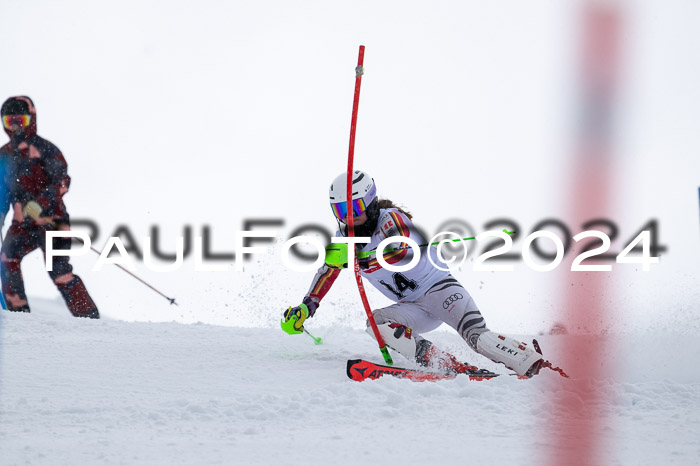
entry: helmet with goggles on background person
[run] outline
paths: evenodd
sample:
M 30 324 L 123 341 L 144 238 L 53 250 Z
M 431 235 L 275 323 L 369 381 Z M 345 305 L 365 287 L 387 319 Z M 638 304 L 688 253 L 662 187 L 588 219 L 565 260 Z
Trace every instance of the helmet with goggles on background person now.
M 7 99 L 0 109 L 4 131 L 10 138 L 11 144 L 17 145 L 37 134 L 36 117 L 36 111 L 33 102 L 29 97 L 23 96 Z

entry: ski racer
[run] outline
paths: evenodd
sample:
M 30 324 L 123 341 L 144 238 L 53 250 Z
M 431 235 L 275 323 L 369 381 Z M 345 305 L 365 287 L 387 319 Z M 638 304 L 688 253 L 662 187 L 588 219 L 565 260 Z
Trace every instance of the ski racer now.
M 375 310 L 373 314 L 380 334 L 388 346 L 410 360 L 435 369 L 456 373 L 476 368 L 460 362 L 454 356 L 438 349 L 421 335 L 446 323 L 458 332 L 470 348 L 495 362 L 503 364 L 521 376 L 530 377 L 538 373 L 543 363 L 542 356 L 522 342 L 489 330 L 479 309 L 467 290 L 447 271 L 436 267 L 428 260 L 430 254 L 435 264 L 441 263 L 434 247 L 423 249 L 419 260 L 412 269 L 401 272 L 393 272 L 381 267 L 376 258 L 376 248 L 381 241 L 391 236 L 401 236 L 415 240 L 418 245 L 427 242 L 413 226 L 411 214 L 387 199 L 378 199 L 375 182 L 366 172 L 354 170 L 351 205 L 354 213 L 354 232 L 356 237 L 371 237 L 370 243 L 356 245 L 356 251 L 362 275 L 376 288 L 395 303 L 387 307 Z M 306 319 L 314 316 L 320 304 L 343 268 L 347 267 L 347 253 L 333 259 L 333 254 L 327 253 L 325 263 L 317 272 L 306 295 L 298 306 L 288 308 L 283 315 L 282 328 L 290 334 L 301 333 Z M 347 236 L 346 216 L 347 176 L 344 172 L 334 180 L 329 189 L 330 205 L 339 225 L 338 238 Z M 410 263 L 415 253 L 404 243 L 390 245 L 395 250 L 383 253 L 387 264 L 399 266 Z M 367 331 L 374 337 L 368 321 Z
M 37 134 L 36 110 L 31 99 L 25 96 L 7 98 L 0 109 L 4 129 L 11 141 L 0 148 L 0 163 L 6 170 L 0 202 L 0 217 L 2 221 L 11 204 L 14 208 L 14 215 L 0 253 L 0 278 L 2 282 L 2 291 L 10 311 L 21 312 L 30 312 L 20 266 L 22 258 L 39 247 L 45 252 L 47 231 L 55 230 L 70 231 L 69 216 L 63 201 L 70 184 L 66 162 L 58 147 Z M 99 318 L 99 312 L 80 278 L 74 274 L 66 256 L 53 257 L 53 269 L 49 273 L 72 314 L 77 317 Z M 71 246 L 71 238 L 54 238 L 53 250 L 68 250 Z

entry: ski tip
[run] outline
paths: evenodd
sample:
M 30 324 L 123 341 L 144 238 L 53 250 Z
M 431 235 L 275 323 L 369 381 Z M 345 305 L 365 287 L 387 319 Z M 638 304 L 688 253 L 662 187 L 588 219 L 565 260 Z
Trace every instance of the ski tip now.
M 348 378 L 355 380 L 351 372 L 351 368 L 356 364 L 357 364 L 363 361 L 360 359 L 355 359 L 347 361 L 346 372 Z

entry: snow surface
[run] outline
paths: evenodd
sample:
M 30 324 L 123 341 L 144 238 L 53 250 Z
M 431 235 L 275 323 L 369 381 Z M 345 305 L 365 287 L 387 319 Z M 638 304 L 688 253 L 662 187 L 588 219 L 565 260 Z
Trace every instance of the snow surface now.
M 606 337 L 625 349 L 608 359 L 595 380 L 578 375 L 575 368 L 566 368 L 575 380 L 565 380 L 550 370 L 527 382 L 505 376 L 486 382 L 470 382 L 464 379 L 419 383 L 390 378 L 359 383 L 347 379 L 344 366 L 348 357 L 381 361 L 373 341 L 361 330 L 337 327 L 312 327 L 325 344 L 317 346 L 305 335 L 289 336 L 275 328 L 243 328 L 199 324 L 122 322 L 106 319 L 95 321 L 71 318 L 61 302 L 35 301 L 35 311 L 28 315 L 1 313 L 2 359 L 0 386 L 0 464 L 304 464 L 505 464 L 545 464 L 555 442 L 546 427 L 576 421 L 567 407 L 584 402 L 577 398 L 558 405 L 551 401 L 578 397 L 573 387 L 597 393 L 598 402 L 586 409 L 601 419 L 602 455 L 595 464 L 697 464 L 700 453 L 700 372 L 693 361 L 700 357 L 700 342 L 671 333 Z M 461 358 L 494 370 L 500 367 L 471 352 L 453 331 L 434 331 L 428 337 Z M 593 344 L 603 337 L 537 335 L 544 349 L 552 355 L 569 338 L 590 338 Z M 565 453 L 576 445 L 577 438 L 557 439 L 557 449 Z M 686 359 L 674 358 L 675 345 L 682 338 Z M 623 372 L 606 370 L 607 365 L 624 366 Z

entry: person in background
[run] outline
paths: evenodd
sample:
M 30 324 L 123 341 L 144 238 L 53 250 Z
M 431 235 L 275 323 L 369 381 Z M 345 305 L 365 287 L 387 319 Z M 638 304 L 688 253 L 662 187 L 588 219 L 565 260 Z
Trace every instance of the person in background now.
M 0 278 L 2 282 L 2 289 L 9 311 L 30 312 L 20 265 L 26 255 L 38 248 L 45 252 L 47 231 L 70 231 L 69 216 L 62 197 L 67 193 L 71 180 L 67 173 L 67 164 L 60 150 L 54 144 L 37 135 L 37 120 L 35 107 L 31 99 L 25 96 L 15 96 L 6 100 L 0 109 L 4 131 L 11 140 L 0 148 L 0 169 L 4 168 L 0 206 L 0 218 L 3 222 L 11 204 L 14 209 L 11 225 L 2 243 L 0 254 Z M 100 318 L 99 311 L 87 291 L 81 278 L 75 274 L 66 256 L 53 257 L 52 270 L 49 274 L 73 315 L 77 317 Z M 71 238 L 54 238 L 53 243 L 54 250 L 71 248 Z

